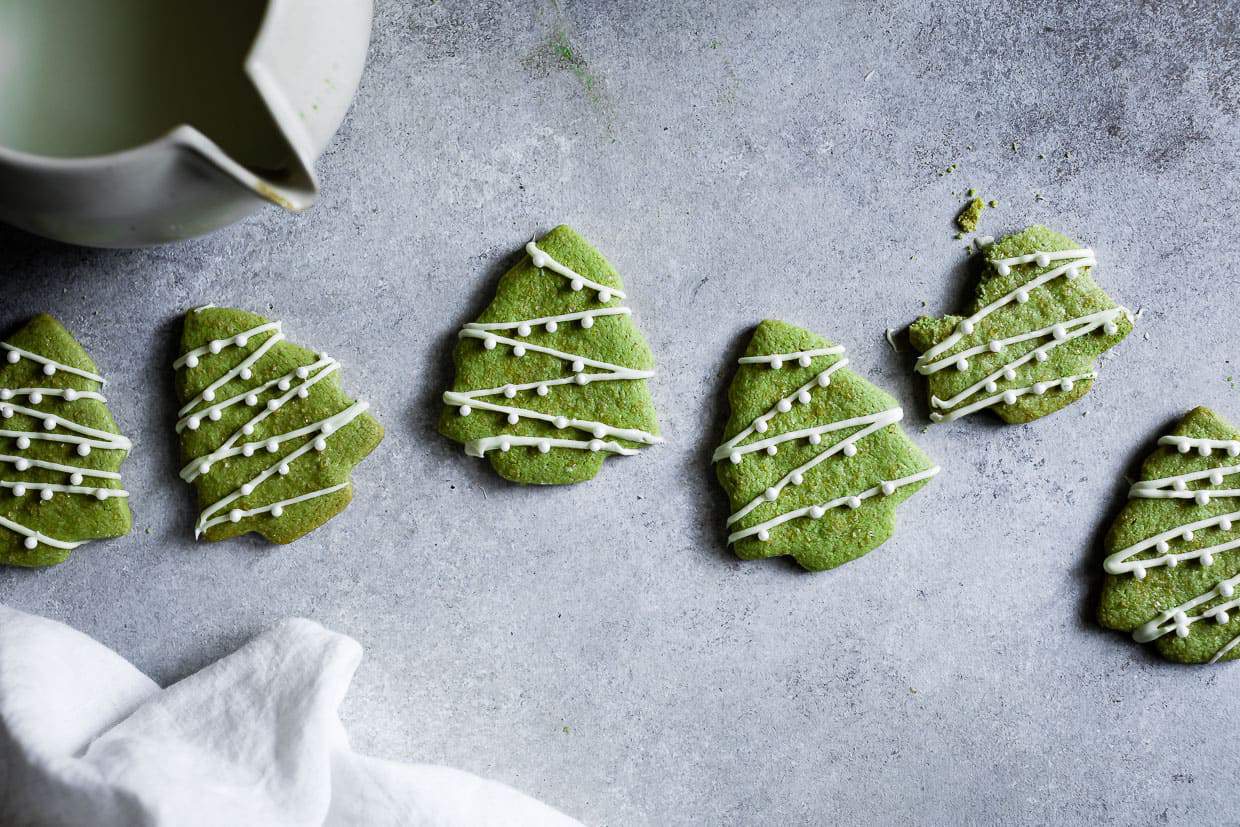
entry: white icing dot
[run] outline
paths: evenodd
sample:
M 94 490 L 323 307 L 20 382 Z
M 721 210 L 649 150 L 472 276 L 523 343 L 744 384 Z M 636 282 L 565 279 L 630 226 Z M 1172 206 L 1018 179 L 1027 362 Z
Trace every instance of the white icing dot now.
M 818 445 L 821 443 L 822 439 L 821 435 L 818 433 L 811 433 L 808 438 L 808 442 L 812 445 Z
M 91 445 L 83 443 L 77 447 L 77 454 L 84 457 L 89 455 L 91 452 Z
M 244 435 L 249 436 L 253 434 L 255 429 L 254 424 L 248 422 L 242 426 L 241 430 Z
M 1208 493 L 1204 491 L 1197 491 L 1194 497 L 1196 503 L 1201 506 L 1209 505 L 1210 497 Z
M 1227 450 L 1229 456 L 1234 457 L 1240 455 L 1240 443 L 1234 442 L 1228 445 Z
M 1034 394 L 1039 396 L 1044 395 L 1048 387 L 1048 384 L 1040 382 L 1033 385 L 1032 389 Z
M 781 369 L 783 365 L 782 359 L 775 358 L 770 361 L 770 367 L 773 369 Z
M 1215 622 L 1219 625 L 1224 625 L 1228 623 L 1230 618 L 1228 612 L 1223 609 L 1217 609 L 1214 615 Z
M 895 484 L 890 481 L 884 481 L 880 487 L 883 494 L 889 496 L 895 492 L 896 488 Z
M 300 379 L 306 379 L 309 375 L 310 371 L 307 366 L 299 366 L 295 371 L 295 375 Z
M 1195 536 L 1194 532 L 1190 529 L 1185 529 L 1182 534 L 1183 539 L 1186 541 L 1192 541 Z
M 1175 556 L 1171 556 L 1166 560 L 1166 564 L 1168 568 L 1173 568 L 1177 567 L 1179 563 L 1179 559 Z
M 1009 264 L 1005 262 L 1000 262 L 996 264 L 996 269 L 1000 276 L 1006 276 L 1011 274 L 1011 268 Z
M 1022 289 L 1016 292 L 1016 298 L 1017 302 L 1022 304 L 1029 301 L 1029 294 L 1026 290 Z
M 517 390 L 515 386 L 511 384 L 507 384 L 503 390 L 503 394 L 505 397 L 510 399 L 515 397 L 517 393 Z
M 974 322 L 968 319 L 963 319 L 958 326 L 959 332 L 964 335 L 968 335 L 973 333 L 975 328 Z
M 1049 266 L 1050 260 L 1049 255 L 1044 252 L 1038 252 L 1035 257 L 1035 262 L 1038 267 L 1045 267 Z
M 777 409 L 781 412 L 785 413 L 791 410 L 791 402 L 787 399 L 781 399 L 777 404 Z
M 517 335 L 523 337 L 531 335 L 531 326 L 527 323 L 520 323 L 517 328 Z
M 1067 332 L 1065 327 L 1061 324 L 1056 324 L 1052 326 L 1052 335 L 1055 340 L 1062 341 L 1067 338 Z
M 774 456 L 778 453 L 778 448 L 776 444 L 772 444 L 767 446 L 765 450 L 766 454 L 770 456 Z
M 198 417 L 191 417 L 187 422 L 187 428 L 192 431 L 197 430 L 200 426 L 200 421 Z
M 1000 353 L 1004 350 L 1005 346 L 1000 340 L 993 340 L 988 343 L 988 348 L 991 353 Z
M 798 392 L 797 396 L 797 400 L 803 404 L 807 404 L 811 401 L 811 396 L 808 390 L 803 389 Z
M 589 375 L 584 373 L 578 373 L 574 376 L 574 380 L 576 384 L 583 386 L 589 383 L 591 380 Z
M 238 334 L 233 340 L 235 344 L 240 347 L 245 347 L 248 343 L 248 337 L 242 334 Z
M 541 440 L 538 444 L 538 448 L 539 452 L 544 454 L 548 453 L 551 447 L 550 442 L 546 440 Z
M 793 473 L 790 477 L 790 481 L 792 485 L 797 486 L 801 485 L 804 480 L 803 474 L 798 471 Z
M 583 287 L 583 281 L 578 278 L 573 278 L 570 282 L 570 288 L 574 291 L 580 291 Z
M 272 399 L 267 402 L 266 407 L 268 411 L 274 411 L 278 410 L 281 406 L 280 400 L 276 399 Z
M 579 373 L 584 370 L 585 365 L 583 360 L 577 359 L 573 361 L 571 366 L 573 371 Z
M 596 439 L 592 439 L 589 443 L 589 450 L 593 452 L 597 452 L 602 450 L 603 444 L 601 440 Z
M 222 416 L 221 410 L 213 408 L 209 411 L 208 416 L 212 421 L 219 421 Z
M 997 391 L 997 384 L 992 380 L 988 380 L 985 385 L 984 388 L 987 393 L 993 393 Z
M 1014 369 L 1010 367 L 1008 367 L 1003 370 L 1002 375 L 1004 379 L 1010 381 L 1015 379 L 1016 373 Z
M 508 452 L 511 447 L 510 442 L 506 439 L 500 441 L 499 447 L 502 452 Z
M 740 453 L 736 451 L 732 451 L 729 455 L 730 461 L 734 464 L 740 464 L 742 457 Z
M 562 416 L 557 416 L 553 421 L 553 423 L 557 429 L 565 429 L 568 425 L 568 421 L 566 417 Z
M 1177 450 L 1182 454 L 1187 454 L 1191 449 L 1191 445 L 1185 440 L 1180 440 L 1177 445 Z
M 549 387 L 545 384 L 539 384 L 536 388 L 536 392 L 538 396 L 543 397 L 547 396 L 549 392 Z
M 12 417 L 14 414 L 14 410 L 10 407 L 6 406 L 4 407 L 0 407 L 0 415 L 7 419 Z
M 1231 598 L 1234 593 L 1234 585 L 1228 581 L 1224 581 L 1218 586 L 1221 596 Z
M 45 364 L 42 370 L 43 374 L 50 377 L 56 374 L 57 370 L 56 366 L 52 364 Z
M 214 401 L 216 394 L 214 390 L 208 387 L 202 394 L 203 399 L 208 402 Z
M 1212 485 L 1221 485 L 1223 481 L 1223 475 L 1219 470 L 1210 471 L 1209 480 Z
M 10 389 L 6 388 L 0 388 L 0 400 L 4 400 L 6 401 L 12 399 L 13 393 Z
M 607 433 L 607 428 L 604 424 L 599 424 L 594 426 L 592 432 L 595 436 L 600 438 L 604 437 Z
M 253 485 L 249 482 L 242 484 L 239 490 L 242 495 L 247 496 L 252 493 L 253 489 Z
M 51 431 L 55 430 L 57 424 L 57 420 L 53 417 L 48 417 L 43 420 L 43 426 L 46 430 Z
M 288 464 L 281 464 L 277 470 L 279 475 L 284 476 L 288 475 L 290 472 L 290 468 Z
M 961 372 L 967 371 L 970 367 L 970 361 L 966 358 L 960 358 L 955 364 L 956 368 Z
M 1004 392 L 1002 396 L 1002 401 L 1006 404 L 1010 405 L 1015 403 L 1017 399 L 1017 394 L 1013 391 L 1009 390 Z
M 291 386 L 290 380 L 286 377 L 280 379 L 277 383 L 277 389 L 283 392 L 289 390 Z
M 463 405 L 459 407 L 459 412 L 460 416 L 469 416 L 472 412 L 472 408 L 468 405 Z
M 240 371 L 239 375 L 242 380 L 248 380 L 252 379 L 253 375 L 253 371 L 247 367 Z
M 1116 333 L 1118 329 L 1117 325 L 1112 321 L 1106 321 L 1103 326 L 1104 333 L 1107 335 L 1112 335 Z
M 245 404 L 252 407 L 257 405 L 258 401 L 257 395 L 253 394 L 248 394 L 244 399 Z
M 774 487 L 768 487 L 764 492 L 764 498 L 768 501 L 773 501 L 779 496 L 779 491 Z
M 266 445 L 266 449 L 269 453 L 273 453 L 277 452 L 279 448 L 279 444 L 277 440 L 272 439 L 267 441 Z
M 815 505 L 810 507 L 809 512 L 809 516 L 814 519 L 820 519 L 825 513 L 825 509 L 820 505 Z
M 1200 560 L 1202 567 L 1208 567 L 1212 565 L 1214 561 L 1213 555 L 1206 553 L 1201 556 Z
M 846 500 L 846 504 L 850 509 L 854 509 L 859 508 L 862 503 L 861 499 L 855 496 L 851 496 Z
M 798 358 L 798 362 L 801 367 L 809 367 L 813 359 L 808 355 L 802 355 Z
M 335 430 L 335 425 L 329 421 L 328 422 L 324 422 L 320 428 L 320 431 L 324 436 L 332 434 Z
M 532 255 L 531 259 L 533 266 L 539 269 L 545 268 L 549 262 L 549 257 L 544 253 L 538 251 Z
M 313 445 L 314 449 L 319 452 L 325 451 L 327 447 L 327 442 L 324 438 L 320 437 L 314 440 Z
M 21 358 L 21 356 L 18 352 L 14 351 L 9 351 L 7 355 L 7 361 L 11 364 L 15 364 L 19 362 Z
M 241 509 L 231 509 L 228 515 L 229 519 L 232 523 L 237 523 L 241 520 L 243 515 Z
M 1231 531 L 1233 524 L 1231 520 L 1225 518 L 1219 521 L 1218 526 L 1220 530 L 1225 531 Z
M 1155 543 L 1156 550 L 1160 553 L 1166 553 L 1169 549 L 1169 544 L 1164 540 L 1160 540 Z
M 831 382 L 831 378 L 828 372 L 825 371 L 817 376 L 817 383 L 820 387 L 825 388 L 829 386 Z
M 489 350 L 493 350 L 496 346 L 496 338 L 489 336 L 483 338 L 483 345 L 485 349 Z
M 612 293 L 608 290 L 600 290 L 598 293 L 598 298 L 601 303 L 609 303 L 612 299 Z
M 34 550 L 38 545 L 38 540 L 36 536 L 27 537 L 24 541 L 24 545 L 26 549 L 30 550 Z
M 768 428 L 767 421 L 763 418 L 758 418 L 754 423 L 754 429 L 759 433 L 765 433 Z
M 770 536 L 768 531 L 766 529 L 762 529 L 757 533 L 757 537 L 760 541 L 764 542 L 768 541 Z
M 1068 268 L 1065 272 L 1065 276 L 1067 280 L 1071 281 L 1078 277 L 1080 272 L 1077 266 L 1073 265 Z
M 843 454 L 848 457 L 856 456 L 858 449 L 854 443 L 848 443 L 844 445 L 842 450 Z
M 211 354 L 218 354 L 221 352 L 224 343 L 218 340 L 213 340 L 208 344 L 208 349 Z
M 84 479 L 82 474 L 76 472 L 71 475 L 70 479 L 71 485 L 81 485 Z
M 1173 489 L 1177 491 L 1183 491 L 1187 488 L 1185 481 L 1181 479 L 1175 479 L 1172 484 Z
M 97 500 L 104 501 L 108 499 L 110 495 L 110 493 L 107 489 L 99 488 L 94 492 Z
M 509 424 L 518 424 L 520 420 L 520 416 L 516 411 L 508 413 L 507 420 Z
M 1065 392 L 1069 392 L 1073 390 L 1074 386 L 1074 382 L 1071 378 L 1066 378 L 1060 381 L 1060 389 Z
M 276 504 L 271 507 L 270 512 L 272 516 L 278 518 L 282 516 L 284 512 L 284 506 Z
M 1204 456 L 1210 456 L 1214 450 L 1208 445 L 1198 445 L 1198 451 L 1199 455 Z
M 209 462 L 204 461 L 199 464 L 198 469 L 199 474 L 207 474 L 211 470 L 211 466 Z
M 78 400 L 78 392 L 73 389 L 65 389 L 63 393 L 63 397 L 65 400 L 70 402 Z
M 522 357 L 526 354 L 526 349 L 524 345 L 517 344 L 513 347 L 512 351 L 515 357 Z
M 36 391 L 30 394 L 29 399 L 32 404 L 39 404 L 42 402 L 43 398 L 42 394 Z
M 24 450 L 29 448 L 31 443 L 30 438 L 23 436 L 17 439 L 16 443 L 18 448 Z
M 1134 577 L 1138 580 L 1144 580 L 1146 575 L 1146 569 L 1142 566 L 1135 566 L 1132 571 Z
M 1175 625 L 1175 633 L 1177 637 L 1182 638 L 1186 637 L 1189 633 L 1189 629 L 1187 625 Z
M 199 358 L 195 355 L 191 354 L 186 358 L 185 363 L 186 367 L 191 368 L 191 369 L 197 367 L 199 363 Z
M 48 501 L 52 499 L 54 492 L 50 489 L 44 488 L 40 493 L 40 498 L 44 501 Z
M 552 333 L 556 332 L 558 328 L 558 323 L 554 320 L 550 320 L 546 322 L 545 327 L 548 333 Z
M 27 490 L 26 486 L 22 484 L 17 484 L 12 489 L 15 496 L 20 497 L 24 496 L 26 494 Z
M 19 458 L 15 463 L 15 466 L 18 471 L 26 471 L 30 466 L 29 461 L 23 458 Z
M 1048 360 L 1049 356 L 1048 352 L 1045 350 L 1036 350 L 1034 354 L 1035 361 L 1040 362 L 1044 362 Z

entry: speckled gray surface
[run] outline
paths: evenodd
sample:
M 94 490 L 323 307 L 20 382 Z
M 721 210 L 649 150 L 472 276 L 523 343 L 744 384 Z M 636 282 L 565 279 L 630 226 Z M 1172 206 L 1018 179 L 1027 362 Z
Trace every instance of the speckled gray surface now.
M 892 821 L 1201 823 L 1235 817 L 1233 705 L 1240 669 L 1168 666 L 1093 623 L 1102 531 L 1123 500 L 1124 478 L 1167 422 L 1198 403 L 1240 420 L 1235 368 L 1240 76 L 1236 2 L 1094 3 L 863 4 L 784 3 L 380 3 L 370 65 L 352 113 L 322 164 L 324 198 L 301 218 L 270 211 L 204 240 L 142 252 L 67 249 L 0 228 L 3 330 L 44 309 L 71 325 L 110 377 L 114 412 L 137 446 L 125 470 L 136 519 L 131 538 L 88 546 L 54 571 L 0 571 L 0 601 L 61 619 L 108 643 L 164 683 L 186 675 L 285 615 L 306 615 L 358 638 L 368 653 L 342 713 L 359 748 L 393 758 L 447 763 L 508 781 L 595 825 Z M 985 417 L 933 428 L 918 440 L 945 468 L 940 478 L 901 509 L 899 534 L 877 552 L 833 572 L 808 576 L 781 561 L 740 564 L 721 545 L 726 505 L 708 465 L 733 356 L 760 317 L 793 320 L 849 345 L 855 365 L 905 402 L 914 434 L 926 424 L 922 390 L 882 330 L 958 307 L 967 287 L 949 222 L 969 185 L 1002 203 L 983 217 L 987 233 L 1047 222 L 1096 248 L 1099 280 L 1123 303 L 1147 310 L 1082 403 L 1032 426 L 1004 427 Z M 509 256 L 532 234 L 564 221 L 584 232 L 624 273 L 634 310 L 660 361 L 653 389 L 669 444 L 607 465 L 593 483 L 553 491 L 513 488 L 433 432 L 453 333 L 482 306 Z M 180 312 L 204 301 L 245 306 L 283 318 L 291 337 L 343 358 L 347 388 L 372 400 L 389 438 L 358 470 L 356 503 L 322 530 L 285 549 L 247 541 L 195 546 L 191 491 L 176 478 L 169 365 Z

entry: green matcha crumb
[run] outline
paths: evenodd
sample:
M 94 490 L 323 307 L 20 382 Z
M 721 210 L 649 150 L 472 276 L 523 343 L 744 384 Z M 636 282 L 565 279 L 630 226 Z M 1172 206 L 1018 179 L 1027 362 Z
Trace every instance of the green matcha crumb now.
M 977 188 L 969 188 L 966 193 L 967 197 L 972 198 L 976 197 L 978 193 Z
M 1046 157 L 1044 153 L 1039 153 L 1038 158 L 1040 160 L 1045 160 Z
M 954 237 L 956 240 L 960 240 L 964 238 L 964 233 L 959 231 L 955 233 Z
M 990 208 L 996 208 L 1000 205 L 997 199 L 991 199 L 988 204 Z
M 976 231 L 982 213 L 985 208 L 985 204 L 980 198 L 974 197 L 970 201 L 956 216 L 956 224 L 965 232 L 972 232 Z
M 1011 143 L 1011 148 L 1013 152 L 1017 152 L 1019 148 L 1019 144 L 1015 141 Z
M 564 725 L 562 728 L 563 733 L 566 734 L 570 734 L 570 728 L 568 725 Z

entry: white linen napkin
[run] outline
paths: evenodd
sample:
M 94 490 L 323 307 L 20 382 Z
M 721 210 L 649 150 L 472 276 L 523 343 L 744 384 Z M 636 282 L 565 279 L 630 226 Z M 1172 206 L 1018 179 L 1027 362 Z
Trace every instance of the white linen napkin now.
M 230 655 L 164 690 L 113 651 L 61 623 L 0 606 L 0 825 L 77 825 L 139 827 L 146 825 L 471 825 L 580 825 L 576 821 L 504 785 L 446 767 L 396 764 L 352 752 L 337 711 L 362 655 L 360 644 L 308 620 L 286 620 Z

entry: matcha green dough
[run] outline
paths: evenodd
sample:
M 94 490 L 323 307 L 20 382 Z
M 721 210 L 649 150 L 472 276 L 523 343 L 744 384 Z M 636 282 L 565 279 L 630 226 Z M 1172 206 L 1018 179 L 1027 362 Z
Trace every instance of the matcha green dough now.
M 975 232 L 979 224 L 981 214 L 985 208 L 985 202 L 979 197 L 973 197 L 958 214 L 956 218 L 957 225 L 965 232 Z
M 989 408 L 1009 423 L 1025 423 L 1054 412 L 1085 395 L 1096 376 L 1094 360 L 1128 335 L 1133 326 L 1130 312 L 1113 301 L 1092 278 L 1093 253 L 1067 237 L 1036 225 L 985 247 L 982 275 L 966 317 L 920 318 L 910 327 L 910 341 L 921 354 L 915 369 L 928 377 L 933 421 L 948 421 Z
M 71 334 L 53 317 L 40 314 L 0 346 L 0 462 L 0 564 L 27 567 L 49 566 L 63 562 L 74 548 L 90 540 L 121 537 L 131 531 L 131 512 L 118 472 L 131 446 L 121 434 L 106 404 L 98 368 Z
M 444 394 L 445 407 L 438 426 L 442 434 L 465 445 L 467 454 L 486 457 L 499 475 L 516 483 L 565 484 L 592 479 L 608 456 L 635 454 L 641 447 L 662 442 L 646 380 L 653 376 L 653 357 L 627 306 L 621 278 L 605 258 L 570 227 L 560 226 L 527 247 L 525 255 L 500 279 L 495 297 L 479 318 L 462 329 L 453 357 L 457 373 L 451 389 Z
M 275 543 L 288 543 L 317 528 L 345 509 L 352 497 L 351 470 L 377 447 L 384 429 L 367 413 L 368 405 L 351 400 L 340 387 L 341 365 L 334 359 L 286 341 L 280 324 L 245 311 L 208 306 L 186 314 L 175 383 L 182 406 L 177 424 L 183 464 L 181 477 L 195 486 L 201 512 L 195 527 L 196 536 L 215 541 L 254 532 Z
M 750 559 L 790 555 L 807 570 L 831 569 L 863 555 L 885 542 L 894 531 L 896 508 L 938 472 L 938 468 L 905 434 L 898 423 L 903 413 L 894 399 L 849 369 L 842 348 L 813 333 L 783 322 L 768 320 L 759 324 L 747 347 L 729 391 L 730 412 L 723 443 L 714 454 L 718 478 L 728 494 L 733 512 L 726 531 L 738 557 Z
M 1165 659 L 1185 663 L 1209 663 L 1240 658 L 1240 431 L 1208 409 L 1200 406 L 1187 414 L 1168 434 L 1159 439 L 1158 448 L 1145 461 L 1127 501 L 1105 538 L 1107 576 L 1098 617 L 1104 627 L 1131 633 L 1138 642 L 1151 643 Z

